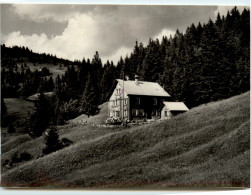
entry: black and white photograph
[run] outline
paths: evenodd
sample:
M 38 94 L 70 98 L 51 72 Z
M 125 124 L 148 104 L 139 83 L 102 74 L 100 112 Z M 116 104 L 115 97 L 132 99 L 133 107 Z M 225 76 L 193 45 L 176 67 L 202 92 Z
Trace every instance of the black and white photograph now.
M 134 190 L 203 189 L 224 189 L 228 188 L 245 189 L 250 188 L 250 6 L 238 5 L 200 5 L 74 4 L 16 4 L 1 3 L 1 188 L 57 189 L 111 189 Z

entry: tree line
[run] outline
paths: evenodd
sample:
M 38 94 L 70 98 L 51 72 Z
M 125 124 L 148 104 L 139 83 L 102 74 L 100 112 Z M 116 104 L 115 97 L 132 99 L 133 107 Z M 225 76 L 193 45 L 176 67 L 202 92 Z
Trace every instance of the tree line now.
M 208 102 L 226 98 L 242 93 L 249 90 L 250 81 L 249 77 L 250 71 L 250 11 L 245 8 L 241 14 L 235 6 L 226 16 L 217 15 L 216 21 L 209 20 L 206 24 L 199 23 L 196 27 L 193 23 L 187 28 L 185 33 L 181 33 L 178 29 L 173 37 L 163 37 L 161 41 L 157 39 L 154 40 L 150 39 L 146 47 L 136 42 L 134 49 L 130 56 L 120 60 L 117 67 L 126 72 L 124 73 L 132 78 L 136 72 L 140 76 L 141 80 L 157 82 L 173 97 L 173 100 L 185 102 L 190 108 Z
M 141 43 L 136 42 L 132 52 L 124 58 L 122 56 L 116 65 L 111 60 L 103 63 L 97 51 L 91 59 L 85 59 L 72 62 L 65 60 L 53 58 L 55 64 L 62 64 L 67 67 L 65 74 L 57 77 L 54 81 L 50 79 L 50 85 L 45 81 L 43 77 L 36 72 L 26 71 L 22 73 L 15 71 L 15 63 L 13 59 L 18 59 L 21 63 L 25 63 L 25 59 L 21 56 L 11 59 L 10 54 L 3 54 L 7 69 L 2 70 L 2 88 L 9 86 L 14 87 L 13 91 L 15 92 L 19 90 L 24 91 L 15 95 L 19 96 L 26 97 L 36 91 L 22 90 L 31 86 L 37 90 L 41 95 L 35 106 L 35 112 L 31 116 L 33 123 L 28 127 L 31 129 L 38 129 L 35 124 L 44 124 L 43 129 L 50 124 L 64 124 L 64 122 L 83 113 L 89 116 L 98 113 L 98 105 L 107 101 L 113 90 L 117 78 L 123 78 L 126 74 L 130 79 L 134 79 L 135 74 L 139 75 L 140 79 L 146 81 L 158 82 L 170 94 L 174 101 L 183 101 L 190 108 L 197 106 L 201 104 L 227 98 L 248 91 L 250 83 L 249 75 L 250 71 L 250 10 L 244 9 L 241 14 L 235 6 L 226 16 L 218 15 L 215 21 L 210 20 L 204 24 L 191 24 L 184 33 L 177 30 L 174 36 L 167 37 L 163 36 L 161 40 L 157 39 L 154 40 L 150 38 L 148 44 L 145 46 Z M 45 91 L 54 91 L 53 96 L 49 98 L 41 94 Z M 17 79 L 8 79 L 13 77 L 13 73 Z M 44 83 L 51 86 L 46 88 Z M 31 82 L 32 78 L 37 81 Z M 47 117 L 47 121 L 42 120 Z M 21 74 L 26 76 L 17 76 Z M 30 83 L 36 83 L 34 86 Z

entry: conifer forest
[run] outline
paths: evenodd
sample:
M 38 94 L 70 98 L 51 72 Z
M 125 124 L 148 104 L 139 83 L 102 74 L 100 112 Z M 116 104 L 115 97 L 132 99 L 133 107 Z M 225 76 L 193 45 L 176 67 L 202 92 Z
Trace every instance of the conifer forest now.
M 41 136 L 45 129 L 51 124 L 58 125 L 81 114 L 94 115 L 98 113 L 98 105 L 107 102 L 115 86 L 116 79 L 123 79 L 123 76 L 128 76 L 132 81 L 136 73 L 142 81 L 158 82 L 170 94 L 174 101 L 182 101 L 190 108 L 206 103 L 224 99 L 249 91 L 250 85 L 250 12 L 247 8 L 241 12 L 235 7 L 224 16 L 218 15 L 215 21 L 209 19 L 207 23 L 189 24 L 185 32 L 176 31 L 175 35 L 169 37 L 163 36 L 161 40 L 150 38 L 146 46 L 137 40 L 131 53 L 121 58 L 116 64 L 112 61 L 103 62 L 97 50 L 92 59 L 86 59 L 83 53 L 83 61 L 72 61 L 56 57 L 52 54 L 38 54 L 26 47 L 19 46 L 9 47 L 1 45 L 2 62 L 1 73 L 1 85 L 2 125 L 6 127 L 11 119 L 7 115 L 7 110 L 3 98 L 21 98 L 25 99 L 34 94 L 40 93 L 38 100 L 34 103 L 35 109 L 24 119 L 19 119 L 19 126 L 23 127 L 22 131 L 27 132 L 33 137 Z M 38 67 L 42 62 L 61 66 L 67 68 L 63 75 L 53 78 L 50 69 L 46 68 L 34 71 L 29 68 L 30 63 Z M 42 94 L 46 92 L 53 92 L 51 97 Z

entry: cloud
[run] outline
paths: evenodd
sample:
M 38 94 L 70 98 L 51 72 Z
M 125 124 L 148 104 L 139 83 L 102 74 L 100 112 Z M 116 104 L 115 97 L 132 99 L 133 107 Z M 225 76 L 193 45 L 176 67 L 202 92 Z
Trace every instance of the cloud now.
M 176 31 L 165 29 L 163 29 L 160 33 L 153 37 L 153 39 L 157 39 L 161 40 L 163 36 L 167 36 L 165 37 L 169 38 L 171 34 L 172 38 L 173 37 Z
M 94 52 L 97 50 L 96 46 L 98 43 L 96 38 L 98 30 L 95 22 L 89 15 L 82 14 L 69 19 L 68 25 L 61 35 L 56 36 L 49 38 L 43 33 L 39 35 L 35 34 L 30 36 L 26 35 L 21 35 L 20 31 L 12 33 L 4 37 L 3 36 L 4 41 L 7 46 L 16 45 L 21 45 L 26 46 L 32 49 L 36 52 L 43 52 L 55 54 L 59 57 L 67 58 L 73 60 L 78 59 L 82 59 L 84 56 L 89 57 L 93 56 Z
M 120 59 L 120 56 L 125 57 L 126 55 L 131 53 L 133 49 L 134 48 L 125 47 L 121 47 L 114 52 L 116 53 L 111 54 L 113 55 L 107 56 L 102 57 L 102 62 L 105 63 L 106 63 L 107 60 L 111 61 L 116 62 Z
M 217 10 L 215 11 L 215 15 L 216 17 L 219 12 L 222 17 L 223 15 L 226 16 L 228 11 L 230 11 L 235 7 L 233 6 L 218 6 Z M 237 8 L 241 14 L 245 7 L 246 8 L 248 9 L 249 7 L 246 6 L 237 6 Z
M 27 20 L 31 21 L 35 24 L 39 23 L 44 24 L 49 21 L 61 23 L 67 23 L 65 28 L 61 33 L 51 37 L 44 33 L 33 33 L 29 35 L 22 34 L 19 29 L 3 37 L 4 43 L 8 46 L 17 45 L 26 46 L 37 52 L 42 52 L 55 54 L 59 57 L 71 59 L 72 60 L 86 58 L 92 58 L 95 52 L 98 51 L 104 63 L 108 58 L 116 62 L 120 57 L 130 53 L 135 44 L 136 40 L 147 44 L 149 38 L 157 38 L 161 39 L 164 35 L 169 37 L 170 34 L 174 34 L 177 28 L 181 31 L 185 31 L 188 25 L 192 23 L 207 22 L 209 18 L 214 18 L 215 14 L 216 6 L 150 6 L 102 5 L 13 5 L 12 10 L 23 20 Z M 33 30 L 31 25 L 30 31 Z
M 63 22 L 68 21 L 69 18 L 73 16 L 77 12 L 73 12 L 70 6 L 62 5 L 52 5 L 40 4 L 42 5 L 36 4 L 13 4 L 12 7 L 13 12 L 17 14 L 20 18 L 28 20 L 32 20 L 38 22 L 43 22 L 47 20 L 52 20 L 58 22 Z

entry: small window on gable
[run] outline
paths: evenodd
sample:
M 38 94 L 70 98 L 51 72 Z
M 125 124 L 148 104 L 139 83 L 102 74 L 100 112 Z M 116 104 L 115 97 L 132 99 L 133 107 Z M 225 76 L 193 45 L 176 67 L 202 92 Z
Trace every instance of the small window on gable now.
M 167 111 L 165 111 L 165 117 L 167 117 Z
M 153 98 L 153 105 L 157 105 L 157 98 Z
M 140 105 L 140 98 L 138 98 L 140 97 L 136 98 L 136 104 L 139 105 Z

